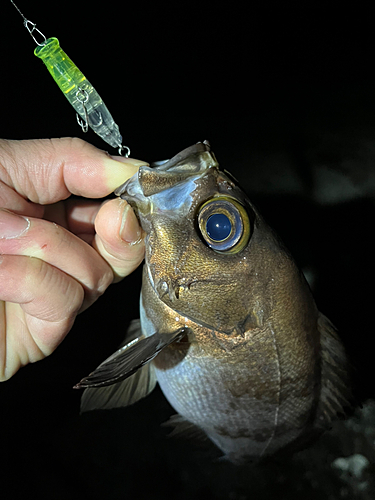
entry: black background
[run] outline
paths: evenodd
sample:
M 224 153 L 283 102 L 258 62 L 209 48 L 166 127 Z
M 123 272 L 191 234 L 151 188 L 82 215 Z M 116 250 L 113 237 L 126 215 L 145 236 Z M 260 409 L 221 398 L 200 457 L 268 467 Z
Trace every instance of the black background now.
M 197 141 L 208 139 L 222 167 L 233 173 L 269 222 L 278 231 L 309 278 L 320 309 L 337 325 L 355 367 L 354 386 L 359 403 L 374 397 L 373 339 L 374 223 L 375 102 L 373 73 L 374 39 L 370 12 L 342 8 L 341 3 L 252 3 L 176 3 L 145 2 L 55 3 L 18 1 L 18 5 L 47 37 L 57 36 L 62 47 L 99 92 L 120 127 L 126 145 L 130 145 L 133 157 L 150 161 L 168 158 Z M 214 463 L 179 441 L 167 439 L 161 425 L 173 412 L 159 390 L 130 409 L 79 416 L 79 393 L 71 387 L 112 352 L 122 339 L 130 320 L 138 316 L 139 271 L 113 287 L 89 310 L 79 316 L 68 338 L 48 360 L 26 367 L 0 387 L 0 436 L 2 484 L 10 483 L 14 497 L 35 493 L 37 498 L 222 498 L 237 499 L 277 497 L 300 498 L 301 487 L 306 498 L 329 498 L 319 479 L 330 469 L 329 459 L 323 456 L 317 485 L 310 481 L 308 468 L 289 461 L 281 466 L 270 462 L 263 470 L 238 469 L 223 463 Z M 76 122 L 75 113 L 40 61 L 32 55 L 35 44 L 22 25 L 22 19 L 9 2 L 1 2 L 1 107 L 0 138 L 17 139 L 79 136 L 103 149 L 111 150 L 91 131 L 84 136 Z M 339 498 L 341 484 L 333 479 L 330 498 Z M 331 458 L 345 453 L 338 449 Z

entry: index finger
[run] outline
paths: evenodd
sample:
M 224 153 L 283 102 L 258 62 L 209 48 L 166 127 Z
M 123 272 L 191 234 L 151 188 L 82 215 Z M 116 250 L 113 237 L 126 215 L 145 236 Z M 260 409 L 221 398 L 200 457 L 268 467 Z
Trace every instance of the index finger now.
M 80 139 L 74 138 L 63 138 L 59 139 L 47 139 L 16 141 L 6 140 L 0 140 L 0 181 L 11 187 L 24 197 L 35 203 L 42 204 L 49 204 L 65 199 L 71 194 L 82 196 L 88 198 L 100 198 L 106 196 L 133 175 L 141 165 L 147 165 L 146 162 L 129 158 L 122 158 L 120 162 L 113 159 L 105 152 Z

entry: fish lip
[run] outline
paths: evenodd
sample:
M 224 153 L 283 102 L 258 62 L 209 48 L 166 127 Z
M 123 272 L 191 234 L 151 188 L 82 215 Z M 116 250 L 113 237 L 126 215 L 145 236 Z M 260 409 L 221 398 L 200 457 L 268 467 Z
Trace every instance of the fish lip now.
M 145 197 L 140 184 L 139 179 L 140 171 L 145 167 L 140 167 L 140 169 L 130 178 L 123 184 L 117 188 L 114 192 L 115 195 L 127 201 L 131 205 L 133 209 L 137 209 L 137 202 L 144 201 Z
M 172 159 L 153 162 L 150 166 L 144 166 L 139 169 L 137 173 L 114 191 L 115 195 L 127 200 L 132 199 L 137 200 L 142 196 L 147 197 L 173 187 L 181 182 L 185 182 L 189 177 L 205 173 L 209 167 L 218 167 L 216 159 L 211 152 L 211 148 L 208 141 L 203 141 L 196 144 L 185 149 L 176 155 Z M 202 157 L 205 153 L 210 156 Z
M 160 170 L 166 171 L 184 162 L 191 156 L 198 153 L 211 152 L 211 147 L 209 141 L 205 140 L 205 141 L 197 143 L 183 150 L 170 159 L 160 161 L 152 162 L 150 166 L 156 168 Z
M 129 181 L 133 178 L 131 178 L 117 188 L 115 189 L 114 194 L 119 197 L 126 192 Z

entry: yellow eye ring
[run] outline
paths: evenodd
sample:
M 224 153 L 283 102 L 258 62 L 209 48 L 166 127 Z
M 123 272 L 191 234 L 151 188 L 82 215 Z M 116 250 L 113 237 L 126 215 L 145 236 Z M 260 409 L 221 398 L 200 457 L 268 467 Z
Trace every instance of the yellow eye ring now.
M 250 238 L 251 226 L 248 215 L 244 207 L 236 199 L 226 196 L 215 196 L 201 205 L 198 215 L 198 225 L 202 236 L 206 244 L 215 251 L 225 253 L 238 253 L 246 246 Z

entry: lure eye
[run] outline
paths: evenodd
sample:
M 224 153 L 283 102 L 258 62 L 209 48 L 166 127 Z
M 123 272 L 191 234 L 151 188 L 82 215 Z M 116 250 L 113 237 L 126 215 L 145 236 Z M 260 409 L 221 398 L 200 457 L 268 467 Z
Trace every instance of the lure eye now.
M 242 205 L 232 198 L 223 196 L 219 196 L 206 201 L 200 208 L 198 216 L 198 225 L 203 238 L 207 245 L 214 250 L 227 253 L 236 253 L 243 249 L 249 240 L 250 234 L 250 223 L 249 218 L 245 209 Z

